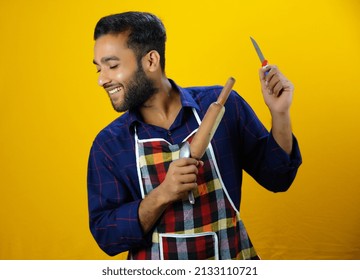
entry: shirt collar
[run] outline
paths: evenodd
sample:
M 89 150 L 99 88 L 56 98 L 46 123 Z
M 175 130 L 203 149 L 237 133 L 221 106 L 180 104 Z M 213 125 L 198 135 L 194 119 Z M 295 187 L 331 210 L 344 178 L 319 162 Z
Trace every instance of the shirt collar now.
M 194 108 L 198 110 L 200 109 L 198 104 L 197 104 L 192 96 L 188 90 L 177 85 L 173 80 L 169 79 L 170 84 L 171 82 L 172 87 L 176 89 L 179 93 L 180 94 L 182 107 L 187 107 Z M 128 113 L 128 123 L 129 127 L 132 127 L 137 121 L 138 123 L 142 122 L 142 118 L 138 110 L 131 110 L 126 113 L 127 115 Z

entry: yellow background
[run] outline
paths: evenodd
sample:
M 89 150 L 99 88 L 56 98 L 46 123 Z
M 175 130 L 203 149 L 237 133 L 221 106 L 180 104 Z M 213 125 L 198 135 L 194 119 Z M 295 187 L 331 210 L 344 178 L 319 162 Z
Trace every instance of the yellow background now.
M 301 147 L 304 162 L 292 187 L 287 193 L 273 194 L 260 187 L 249 177 L 245 178 L 241 210 L 243 219 L 255 246 L 263 259 L 360 259 L 360 153 L 359 146 L 360 92 L 359 88 L 360 42 L 360 5 L 358 0 L 246 1 L 235 0 L 207 1 L 114 0 L 110 1 L 39 1 L 11 0 L 0 3 L 0 94 L 1 98 L 0 123 L 0 259 L 111 259 L 97 247 L 88 229 L 86 182 L 88 152 L 95 135 L 112 120 L 118 116 L 113 110 L 106 95 L 97 85 L 96 69 L 92 64 L 93 29 L 98 19 L 107 14 L 130 10 L 150 11 L 161 17 L 167 28 L 167 74 L 182 86 L 224 84 L 230 75 L 238 79 L 235 88 L 250 104 L 268 128 L 270 123 L 269 114 L 260 94 L 257 72 L 260 64 L 248 36 L 254 37 L 271 63 L 276 64 L 294 82 L 296 90 L 292 110 L 293 127 Z M 114 258 L 125 258 L 124 253 Z

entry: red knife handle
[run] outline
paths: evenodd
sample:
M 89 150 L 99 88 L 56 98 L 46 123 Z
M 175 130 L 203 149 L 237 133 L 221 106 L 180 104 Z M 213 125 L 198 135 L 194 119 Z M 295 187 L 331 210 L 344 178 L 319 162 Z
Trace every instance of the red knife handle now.
M 264 67 L 268 65 L 268 61 L 265 59 L 264 61 L 263 59 L 262 66 L 263 67 Z M 269 72 L 270 70 L 269 70 L 265 72 L 265 77 Z

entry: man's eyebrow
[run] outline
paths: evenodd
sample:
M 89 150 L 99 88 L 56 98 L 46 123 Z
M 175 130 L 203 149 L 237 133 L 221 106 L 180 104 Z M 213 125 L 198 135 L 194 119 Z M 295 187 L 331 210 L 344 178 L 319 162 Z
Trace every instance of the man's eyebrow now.
M 105 63 L 113 60 L 117 61 L 121 60 L 116 56 L 109 56 L 107 57 L 103 57 L 101 60 L 102 63 Z M 98 65 L 98 64 L 95 60 L 94 58 L 93 63 L 93 64 Z

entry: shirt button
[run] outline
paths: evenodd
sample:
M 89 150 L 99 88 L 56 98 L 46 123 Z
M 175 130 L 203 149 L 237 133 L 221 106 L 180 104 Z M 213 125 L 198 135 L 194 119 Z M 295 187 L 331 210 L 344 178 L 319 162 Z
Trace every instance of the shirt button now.
M 167 132 L 168 136 L 171 136 L 172 135 L 171 131 L 169 131 Z

